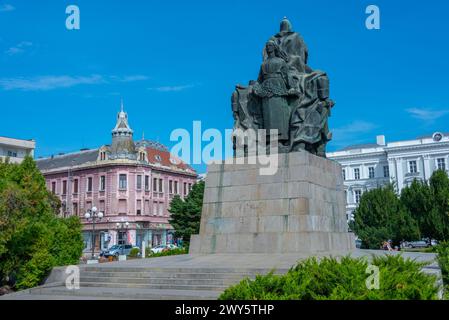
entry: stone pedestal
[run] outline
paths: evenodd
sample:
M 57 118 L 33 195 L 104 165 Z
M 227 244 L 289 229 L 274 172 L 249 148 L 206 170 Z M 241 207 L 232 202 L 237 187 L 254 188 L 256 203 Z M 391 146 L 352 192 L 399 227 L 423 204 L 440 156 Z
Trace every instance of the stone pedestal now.
M 308 253 L 349 251 L 355 249 L 354 236 L 349 232 L 345 212 L 345 200 L 341 167 L 337 162 L 316 156 L 306 152 L 278 154 L 278 169 L 274 175 L 261 175 L 259 169 L 266 166 L 255 164 L 213 164 L 208 166 L 200 230 L 200 234 L 191 236 L 190 253 L 195 254 L 228 253 L 290 253 L 301 252 Z

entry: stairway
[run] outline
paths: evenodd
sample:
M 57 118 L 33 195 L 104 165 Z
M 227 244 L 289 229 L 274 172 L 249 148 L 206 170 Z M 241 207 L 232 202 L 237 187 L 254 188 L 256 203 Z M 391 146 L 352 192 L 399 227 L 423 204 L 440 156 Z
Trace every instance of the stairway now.
M 202 300 L 217 299 L 222 292 L 230 286 L 239 282 L 246 277 L 254 279 L 257 274 L 266 274 L 272 270 L 261 268 L 204 268 L 200 267 L 194 268 L 158 268 L 144 267 L 134 268 L 125 266 L 112 268 L 98 264 L 83 267 L 80 273 L 80 290 L 70 290 L 61 285 L 39 287 L 28 290 L 28 299 L 134 299 L 171 300 Z M 282 273 L 288 270 L 276 270 L 276 274 Z M 16 298 L 23 299 L 19 295 L 19 291 Z

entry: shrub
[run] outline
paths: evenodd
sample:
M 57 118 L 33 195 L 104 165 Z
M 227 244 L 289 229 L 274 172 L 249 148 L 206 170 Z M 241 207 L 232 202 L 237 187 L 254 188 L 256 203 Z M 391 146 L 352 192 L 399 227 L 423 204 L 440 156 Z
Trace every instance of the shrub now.
M 441 242 L 436 248 L 437 255 L 437 259 L 439 266 L 441 270 L 442 278 L 444 284 L 445 290 L 444 289 L 446 297 L 449 293 L 449 242 Z
M 132 248 L 130 251 L 129 256 L 132 257 L 138 257 L 140 252 L 141 251 L 137 248 Z
M 421 269 L 425 264 L 398 256 L 390 255 L 372 258 L 371 264 L 379 267 L 380 276 L 379 280 L 380 288 L 369 290 L 365 284 L 369 275 L 367 271 L 368 264 L 367 259 L 359 258 L 344 257 L 339 260 L 335 258 L 324 258 L 320 260 L 312 258 L 299 262 L 295 267 L 291 268 L 287 274 L 279 276 L 272 273 L 265 275 L 259 275 L 253 280 L 246 278 L 236 285 L 229 288 L 220 296 L 219 300 L 404 300 L 409 299 L 418 300 L 437 299 L 438 289 L 436 285 L 436 276 L 423 273 Z
M 178 248 L 176 249 L 168 250 L 158 253 L 152 253 L 149 249 L 146 255 L 147 258 L 151 258 L 158 257 L 176 255 L 187 254 L 188 252 L 186 248 Z

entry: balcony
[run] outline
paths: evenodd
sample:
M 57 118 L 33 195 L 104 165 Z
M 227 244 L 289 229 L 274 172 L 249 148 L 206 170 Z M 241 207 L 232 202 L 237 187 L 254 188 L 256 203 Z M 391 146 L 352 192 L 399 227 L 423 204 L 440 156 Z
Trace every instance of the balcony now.
M 405 174 L 405 177 L 419 177 L 420 175 L 420 173 L 418 172 L 409 172 Z

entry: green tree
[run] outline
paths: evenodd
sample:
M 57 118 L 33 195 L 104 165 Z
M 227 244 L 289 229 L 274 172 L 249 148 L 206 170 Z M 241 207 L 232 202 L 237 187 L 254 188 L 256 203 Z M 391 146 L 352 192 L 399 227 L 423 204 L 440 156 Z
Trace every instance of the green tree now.
M 183 239 L 184 242 L 188 244 L 190 241 L 190 236 L 193 234 L 198 234 L 199 230 L 204 192 L 204 182 L 200 181 L 192 186 L 192 189 L 186 198 L 183 201 L 178 195 L 174 197 L 170 204 L 169 212 L 171 213 L 170 220 L 170 224 L 175 228 L 175 236 Z
M 366 248 L 374 249 L 378 249 L 381 245 L 383 241 L 391 239 L 394 245 L 398 245 L 403 240 L 412 240 L 419 239 L 419 229 L 416 222 L 405 207 L 398 198 L 392 185 L 388 185 L 383 187 L 371 190 L 364 193 L 360 199 L 360 203 L 354 214 L 355 220 L 351 225 L 352 230 L 357 234 L 362 241 L 362 245 Z
M 78 263 L 82 252 L 83 244 L 81 233 L 81 223 L 78 217 L 72 217 L 68 219 L 64 219 L 57 216 L 60 203 L 58 199 L 47 190 L 45 180 L 39 171 L 32 157 L 27 157 L 20 165 L 7 163 L 0 163 L 0 283 L 7 282 L 20 289 L 36 286 L 40 283 L 54 266 Z
M 440 240 L 441 241 L 449 239 L 449 179 L 445 171 L 437 170 L 432 175 L 428 183 L 423 182 L 416 180 L 409 186 L 404 188 L 401 193 L 401 201 L 418 223 L 420 231 L 423 237 Z
M 434 206 L 429 218 L 436 220 L 434 224 L 435 230 L 435 239 L 443 241 L 449 240 L 449 178 L 446 172 L 442 170 L 436 170 L 432 175 L 429 181 L 429 184 L 432 195 L 432 199 Z

